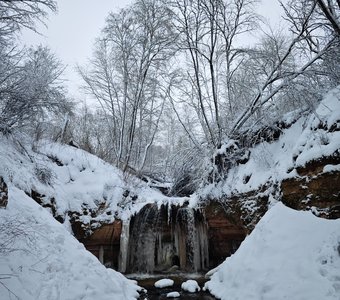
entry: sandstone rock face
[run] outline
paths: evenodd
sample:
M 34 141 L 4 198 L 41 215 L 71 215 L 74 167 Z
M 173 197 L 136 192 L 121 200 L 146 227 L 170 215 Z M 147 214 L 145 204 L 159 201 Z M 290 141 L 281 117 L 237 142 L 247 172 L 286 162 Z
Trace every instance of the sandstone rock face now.
M 340 218 L 340 171 L 336 168 L 340 163 L 340 155 L 336 152 L 333 156 L 308 163 L 305 167 L 296 169 L 300 177 L 284 180 L 281 185 L 282 195 L 282 202 L 286 205 L 294 209 L 301 210 L 311 210 L 318 216 L 331 219 Z
M 240 220 L 242 219 L 237 218 L 230 218 L 229 215 L 223 206 L 223 205 L 217 202 L 210 202 L 204 209 L 205 216 L 208 227 L 209 251 L 209 256 L 210 268 L 216 267 L 219 264 L 223 262 L 225 258 L 233 254 L 238 248 L 241 243 L 244 239 L 247 233 L 247 230 Z
M 309 163 L 304 167 L 295 168 L 298 176 L 276 183 L 269 183 L 256 190 L 241 194 L 235 194 L 227 198 L 203 200 L 199 209 L 191 209 L 186 205 L 169 207 L 165 205 L 159 207 L 155 204 L 148 204 L 123 227 L 121 220 L 109 225 L 91 224 L 81 224 L 77 218 L 72 221 L 73 231 L 89 250 L 99 258 L 103 263 L 114 267 L 125 273 L 136 272 L 163 272 L 177 269 L 188 272 L 199 271 L 204 271 L 215 267 L 236 251 L 246 235 L 250 233 L 271 205 L 271 199 L 280 200 L 286 205 L 297 210 L 310 210 L 318 216 L 326 218 L 340 218 L 340 155 L 336 153 L 330 157 L 320 159 Z
M 8 189 L 7 185 L 2 177 L 0 177 L 0 208 L 6 208 L 6 207 L 8 203 Z
M 94 254 L 102 263 L 108 267 L 111 267 L 118 270 L 119 253 L 120 247 L 120 239 L 122 228 L 122 221 L 114 221 L 113 224 L 106 224 L 95 230 L 93 234 L 87 238 L 80 240 L 90 252 Z
M 205 271 L 215 267 L 227 257 L 235 252 L 246 235 L 247 231 L 242 222 L 238 223 L 228 215 L 221 204 L 217 202 L 211 202 L 200 210 L 196 210 L 183 206 L 164 206 L 159 207 L 155 204 L 148 204 L 136 215 L 130 221 L 129 226 L 122 231 L 122 221 L 116 221 L 112 224 L 105 225 L 93 231 L 92 235 L 80 239 L 88 250 L 98 257 L 98 259 L 106 265 L 116 268 L 122 272 L 131 273 L 138 273 L 169 272 L 174 269 L 188 272 L 199 271 Z

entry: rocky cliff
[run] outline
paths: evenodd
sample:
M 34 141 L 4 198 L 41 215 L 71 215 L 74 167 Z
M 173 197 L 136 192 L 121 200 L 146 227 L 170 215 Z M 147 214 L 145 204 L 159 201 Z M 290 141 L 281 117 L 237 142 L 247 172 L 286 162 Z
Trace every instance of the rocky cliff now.
M 299 210 L 308 210 L 323 218 L 340 218 L 340 90 L 330 92 L 313 113 L 291 114 L 271 128 L 249 130 L 238 140 L 229 140 L 217 150 L 213 160 L 217 174 L 212 174 L 211 178 L 219 179 L 201 187 L 192 198 L 199 199 L 189 210 L 188 204 L 170 206 L 160 206 L 149 204 L 132 217 L 124 231 L 125 240 L 121 238 L 119 247 L 125 251 L 123 272 L 164 271 L 175 265 L 185 271 L 199 271 L 217 266 L 227 257 L 234 253 L 247 234 L 251 232 L 262 217 L 273 204 L 279 201 L 292 208 Z M 118 249 L 118 237 L 110 242 L 104 239 L 98 244 L 113 245 Z M 82 241 L 91 250 L 91 237 Z M 115 259 L 123 257 L 120 249 L 120 255 L 114 254 Z M 95 231 L 94 236 L 101 235 Z M 105 229 L 97 229 L 101 233 Z M 112 224 L 111 229 L 118 225 Z M 112 265 L 118 265 L 116 260 Z

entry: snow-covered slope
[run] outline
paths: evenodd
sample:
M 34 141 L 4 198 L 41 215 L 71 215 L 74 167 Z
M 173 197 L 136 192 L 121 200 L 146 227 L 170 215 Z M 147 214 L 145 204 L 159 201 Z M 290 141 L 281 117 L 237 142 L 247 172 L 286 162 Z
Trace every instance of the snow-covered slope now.
M 268 183 L 278 183 L 285 179 L 298 176 L 296 169 L 304 166 L 310 161 L 329 156 L 340 150 L 340 86 L 328 93 L 318 106 L 315 111 L 299 118 L 292 118 L 292 114 L 288 114 L 284 123 L 289 124 L 288 128 L 282 128 L 280 137 L 276 140 L 271 142 L 263 141 L 248 149 L 250 154 L 246 163 L 242 163 L 236 164 L 229 169 L 227 177 L 216 185 L 204 186 L 199 192 L 202 198 L 209 196 L 217 198 L 225 196 L 257 190 L 262 186 Z M 234 141 L 228 141 L 217 152 L 217 154 L 224 154 L 227 148 Z M 324 172 L 329 172 L 331 169 L 325 168 Z M 225 158 L 228 159 L 228 153 Z M 340 169 L 339 165 L 336 169 Z
M 206 283 L 205 288 L 220 299 L 227 300 L 242 300 L 247 299 L 260 300 L 279 300 L 284 299 L 305 300 L 340 300 L 340 220 L 326 220 L 315 217 L 312 213 L 296 211 L 285 207 L 281 202 L 270 209 L 257 225 L 254 230 L 244 241 L 236 253 L 214 270 L 210 281 Z
M 41 141 L 33 152 L 30 139 L 24 136 L 6 137 L 0 136 L 0 174 L 8 185 L 12 185 L 30 194 L 32 193 L 39 198 L 40 204 L 46 208 L 53 207 L 53 214 L 63 220 L 67 224 L 70 213 L 76 212 L 79 219 L 83 224 L 109 223 L 113 222 L 115 218 L 126 219 L 139 210 L 147 203 L 162 203 L 172 201 L 185 201 L 181 199 L 169 199 L 156 190 L 148 187 L 146 183 L 132 176 L 125 178 L 120 170 L 98 158 L 80 149 L 47 141 Z
M 0 209 L 0 300 L 16 299 L 29 300 L 66 300 L 91 299 L 110 300 L 117 299 L 128 300 L 136 299 L 138 287 L 133 281 L 127 279 L 119 273 L 111 269 L 107 269 L 91 254 L 59 223 L 43 208 L 36 203 L 23 192 L 14 186 L 9 186 L 9 202 L 6 209 Z
M 125 178 L 119 170 L 95 156 L 76 148 L 42 140 L 32 151 L 32 140 L 26 136 L 0 136 L 0 175 L 8 185 L 9 196 L 7 209 L 0 209 L 0 299 L 45 300 L 57 300 L 116 299 L 128 300 L 138 298 L 138 286 L 119 273 L 105 267 L 73 237 L 69 218 L 75 214 L 82 224 L 89 224 L 94 228 L 102 223 L 110 223 L 116 218 L 127 219 L 134 213 L 138 211 L 147 203 L 162 203 L 170 201 L 184 201 L 185 199 L 169 199 L 157 191 L 149 188 L 147 184 L 133 177 Z M 54 217 L 58 218 L 63 224 L 56 221 Z

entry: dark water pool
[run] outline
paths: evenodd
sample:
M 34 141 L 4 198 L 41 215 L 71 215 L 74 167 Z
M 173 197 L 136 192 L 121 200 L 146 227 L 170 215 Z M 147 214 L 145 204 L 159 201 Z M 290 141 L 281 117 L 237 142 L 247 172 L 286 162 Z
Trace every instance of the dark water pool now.
M 192 293 L 184 292 L 181 288 L 181 284 L 185 281 L 189 279 L 193 279 L 197 281 L 200 287 L 202 288 L 207 280 L 203 275 L 199 274 L 167 274 L 169 275 L 150 276 L 152 277 L 131 275 L 127 277 L 132 279 L 137 280 L 139 286 L 140 286 L 147 290 L 147 294 L 141 294 L 139 300 L 157 300 L 161 299 L 163 300 L 168 299 L 195 300 L 212 300 L 217 299 L 208 292 L 201 291 L 197 293 Z M 154 287 L 154 284 L 158 279 L 169 278 L 175 281 L 174 286 L 160 289 Z M 167 298 L 166 296 L 168 293 L 176 291 L 180 293 L 180 298 Z

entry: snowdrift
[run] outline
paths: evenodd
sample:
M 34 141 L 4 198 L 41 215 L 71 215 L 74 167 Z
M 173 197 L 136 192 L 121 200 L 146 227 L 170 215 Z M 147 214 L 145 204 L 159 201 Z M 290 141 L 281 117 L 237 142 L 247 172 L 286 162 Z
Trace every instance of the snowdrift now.
M 257 225 L 253 231 L 244 241 L 235 254 L 228 258 L 219 266 L 207 274 L 213 274 L 205 286 L 212 294 L 223 300 L 242 300 L 246 299 L 263 300 L 281 299 L 310 300 L 340 300 L 340 220 L 327 220 L 318 218 L 310 212 L 296 211 L 285 207 L 282 203 L 278 203 L 269 210 Z
M 137 298 L 139 288 L 135 282 L 127 279 L 119 273 L 111 269 L 107 269 L 91 254 L 59 223 L 43 208 L 36 203 L 23 192 L 15 187 L 9 186 L 9 202 L 6 209 L 0 209 L 0 299 L 5 300 L 15 299 L 34 300 L 56 300 L 95 299 L 106 300 L 118 299 L 131 300 Z

